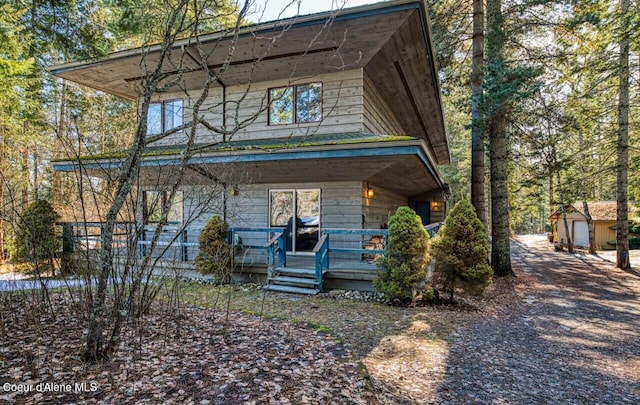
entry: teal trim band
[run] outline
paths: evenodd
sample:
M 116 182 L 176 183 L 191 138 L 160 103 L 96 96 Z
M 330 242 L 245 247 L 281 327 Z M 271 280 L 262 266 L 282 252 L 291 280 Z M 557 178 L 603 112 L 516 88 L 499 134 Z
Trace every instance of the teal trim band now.
M 440 187 L 445 186 L 433 164 L 428 157 L 423 148 L 417 145 L 405 145 L 399 146 L 329 150 L 297 151 L 286 150 L 257 153 L 253 153 L 200 156 L 189 158 L 188 165 L 271 162 L 276 161 L 290 161 L 314 159 L 330 159 L 413 155 L 419 158 Z M 81 165 L 84 170 L 109 170 L 118 169 L 121 165 L 121 161 L 115 160 L 108 161 L 80 162 L 69 163 L 69 162 L 54 163 L 54 170 L 58 172 L 69 172 L 78 170 Z M 179 157 L 158 156 L 145 158 L 141 163 L 141 167 L 158 167 L 175 166 L 183 163 Z

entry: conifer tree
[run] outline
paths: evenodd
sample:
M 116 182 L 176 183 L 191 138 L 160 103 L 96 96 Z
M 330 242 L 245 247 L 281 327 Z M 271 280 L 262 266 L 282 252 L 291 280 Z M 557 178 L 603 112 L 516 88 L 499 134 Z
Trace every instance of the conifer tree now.
M 472 205 L 468 200 L 461 200 L 454 207 L 445 220 L 444 225 L 431 245 L 431 252 L 435 260 L 435 268 L 436 274 L 453 301 L 455 288 L 460 287 L 468 292 L 476 294 L 482 293 L 486 287 L 490 284 L 493 273 L 491 267 L 487 264 L 488 250 L 488 245 L 483 226 L 478 218 Z
M 228 225 L 215 215 L 208 222 L 198 237 L 199 245 L 199 251 L 194 260 L 194 266 L 201 274 L 213 274 L 218 277 L 218 281 L 226 283 L 231 281 L 232 255 L 231 247 L 226 242 Z
M 419 283 L 426 278 L 426 265 L 430 259 L 428 252 L 429 246 L 429 237 L 423 226 L 419 216 L 409 207 L 399 207 L 394 215 L 389 220 L 389 237 L 384 257 L 378 261 L 377 265 L 379 269 L 374 285 L 377 289 L 385 294 L 385 298 L 390 302 L 405 303 L 411 301 Z
M 55 255 L 61 247 L 61 242 L 56 233 L 55 224 L 59 217 L 50 204 L 44 200 L 35 200 L 23 214 L 16 231 L 16 259 L 18 260 L 31 262 L 38 273 L 48 265 L 51 272 L 54 269 L 53 262 Z

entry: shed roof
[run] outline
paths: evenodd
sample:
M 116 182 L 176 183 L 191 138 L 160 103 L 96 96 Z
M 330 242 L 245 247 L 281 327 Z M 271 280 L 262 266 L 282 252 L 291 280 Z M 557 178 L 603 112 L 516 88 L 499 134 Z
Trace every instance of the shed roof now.
M 617 215 L 617 201 L 599 201 L 597 202 L 588 202 L 589 213 L 593 221 L 616 221 Z M 578 212 L 584 216 L 584 211 L 582 202 L 577 202 L 571 205 L 565 205 L 566 212 Z M 628 202 L 629 218 L 637 218 L 639 213 L 638 202 Z M 560 206 L 550 217 L 550 219 L 558 219 L 561 215 L 562 211 Z

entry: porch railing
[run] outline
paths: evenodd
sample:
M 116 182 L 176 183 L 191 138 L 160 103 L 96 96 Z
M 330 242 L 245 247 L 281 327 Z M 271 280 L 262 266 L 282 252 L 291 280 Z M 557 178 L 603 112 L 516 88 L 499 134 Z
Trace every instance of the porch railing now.
M 435 222 L 437 223 L 432 223 L 425 226 L 425 229 L 429 235 L 430 238 L 434 238 L 442 226 L 442 222 Z
M 169 249 L 178 249 L 178 255 L 181 261 L 185 262 L 193 259 L 198 246 L 197 237 L 201 232 L 203 228 L 197 227 L 164 226 L 160 230 L 160 234 L 154 246 L 162 249 L 160 255 L 164 255 Z M 153 243 L 153 236 L 157 230 L 156 225 L 148 225 L 143 228 L 143 231 L 139 237 L 138 244 L 139 252 L 140 256 L 144 256 L 147 252 L 148 247 Z
M 385 249 L 388 236 L 388 230 L 378 229 L 325 229 L 322 230 L 322 235 L 313 251 L 315 255 L 315 275 L 316 281 L 321 289 L 325 271 L 330 270 L 330 258 L 332 253 L 337 256 L 351 257 L 356 256 L 358 261 L 361 261 L 365 255 L 372 257 L 384 254 Z M 343 238 L 342 244 L 337 238 Z
M 61 222 L 56 225 L 61 226 L 62 251 L 66 253 L 72 252 L 78 249 L 87 250 L 100 248 L 102 244 L 105 225 L 103 222 Z M 135 232 L 135 224 L 127 222 L 116 223 L 113 238 L 113 245 L 114 249 L 119 249 L 126 248 L 132 236 Z
M 380 235 L 386 241 L 389 231 L 378 229 L 323 229 L 320 239 L 313 251 L 319 254 L 319 261 L 325 269 L 329 268 L 329 254 L 352 255 L 358 255 L 367 254 L 372 255 L 384 253 L 384 245 L 378 249 L 365 246 L 369 238 Z M 283 229 L 271 227 L 260 228 L 244 227 L 234 227 L 228 229 L 227 238 L 227 243 L 239 250 L 255 250 L 267 252 L 273 259 L 273 264 L 277 266 L 286 266 L 286 243 Z M 74 222 L 58 223 L 62 228 L 63 251 L 72 251 L 78 249 L 97 249 L 101 246 L 105 223 L 95 222 L 88 223 Z M 179 259 L 183 261 L 192 261 L 197 252 L 198 244 L 197 239 L 203 228 L 199 227 L 184 227 L 168 225 L 161 228 L 159 237 L 156 242 L 156 247 L 177 249 Z M 117 223 L 114 235 L 114 245 L 118 248 L 124 248 L 134 239 L 136 232 L 135 223 Z M 153 237 L 157 230 L 155 225 L 146 225 L 138 237 L 137 244 L 140 254 L 145 254 L 152 243 Z
M 267 267 L 268 277 L 272 276 L 275 268 L 279 266 L 286 267 L 286 241 L 284 237 L 284 230 L 281 228 L 247 228 L 238 227 L 234 228 L 229 228 L 227 236 L 227 243 L 236 249 L 243 250 L 249 250 L 253 249 L 260 250 L 266 250 L 267 260 Z M 251 242 L 247 243 L 241 235 L 265 234 L 266 234 L 268 239 L 267 244 Z M 256 238 L 248 238 L 252 241 L 256 241 Z M 257 242 L 262 238 L 258 237 Z
M 337 229 L 323 228 L 313 251 L 316 283 L 321 286 L 325 272 L 331 269 L 331 260 L 351 262 L 374 261 L 376 257 L 384 254 L 388 236 L 388 230 L 380 229 Z M 235 250 L 249 256 L 249 262 L 266 264 L 270 276 L 276 267 L 287 267 L 286 241 L 283 228 L 266 227 L 262 228 L 244 227 L 233 227 L 228 230 L 227 241 Z M 156 242 L 156 247 L 161 248 L 154 255 L 172 257 L 173 259 L 185 262 L 192 261 L 197 253 L 198 245 L 197 239 L 202 230 L 201 227 L 182 227 L 169 225 L 162 228 Z M 101 243 L 104 223 L 77 223 L 62 223 L 64 251 L 72 251 L 78 248 L 85 249 L 98 249 Z M 131 247 L 130 243 L 135 240 L 136 232 L 135 223 L 121 223 L 117 225 L 115 245 L 120 248 Z M 157 227 L 150 225 L 144 227 L 140 235 L 138 235 L 137 248 L 140 255 L 147 254 Z M 433 224 L 426 230 L 431 234 L 436 232 L 440 224 Z M 246 264 L 247 256 L 242 259 Z

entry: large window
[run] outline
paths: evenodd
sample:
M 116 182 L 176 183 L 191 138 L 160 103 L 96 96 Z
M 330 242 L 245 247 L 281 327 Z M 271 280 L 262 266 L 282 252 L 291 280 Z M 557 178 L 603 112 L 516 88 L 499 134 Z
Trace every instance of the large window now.
M 143 195 L 144 207 L 144 217 L 145 223 L 158 223 L 162 219 L 166 205 L 170 192 L 168 191 L 144 191 Z M 170 207 L 168 207 L 167 218 L 168 223 L 173 224 L 180 224 L 183 220 L 183 191 L 176 191 L 174 198 Z
M 312 83 L 283 87 L 273 88 L 269 90 L 269 125 L 277 125 L 298 123 L 319 122 L 322 118 L 322 82 Z
M 180 98 L 173 100 L 168 100 L 157 103 L 150 103 L 147 118 L 147 135 L 157 135 L 182 125 L 183 123 L 183 102 Z

